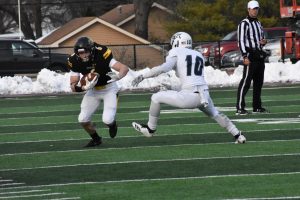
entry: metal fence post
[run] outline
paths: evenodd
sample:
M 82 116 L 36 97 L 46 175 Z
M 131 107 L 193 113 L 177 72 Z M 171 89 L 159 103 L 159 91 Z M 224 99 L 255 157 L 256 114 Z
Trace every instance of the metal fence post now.
M 134 43 L 133 48 L 134 58 L 133 63 L 134 61 L 134 67 L 135 71 L 137 69 L 136 62 L 137 64 L 136 60 L 137 58 L 136 51 L 136 46 Z

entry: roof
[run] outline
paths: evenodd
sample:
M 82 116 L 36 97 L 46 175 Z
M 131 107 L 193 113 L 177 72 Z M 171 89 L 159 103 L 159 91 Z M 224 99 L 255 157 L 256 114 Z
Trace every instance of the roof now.
M 70 21 L 47 36 L 38 43 L 38 45 L 42 46 L 53 47 L 58 47 L 60 43 L 61 43 L 66 40 L 83 30 L 91 26 L 96 23 L 100 23 L 113 29 L 116 31 L 128 36 L 144 44 L 149 44 L 150 42 L 129 32 L 105 21 L 97 17 L 82 17 L 80 18 L 76 18 Z
M 120 26 L 125 23 L 134 18 L 135 18 L 134 4 L 122 4 L 109 11 L 101 16 L 99 17 L 102 19 L 108 22 L 117 26 Z M 151 8 L 155 7 L 160 9 L 170 14 L 174 14 L 174 12 L 168 9 L 160 4 L 157 3 L 153 3 Z
M 37 43 L 40 45 L 46 45 L 51 44 L 68 34 L 76 30 L 80 27 L 95 19 L 96 17 L 82 17 L 80 18 L 76 18 L 70 21 L 64 25 L 52 32 L 47 36 L 42 39 L 42 40 Z
M 134 4 L 122 4 L 107 12 L 101 16 L 99 17 L 102 19 L 110 23 L 115 25 L 131 16 L 132 15 L 134 14 Z

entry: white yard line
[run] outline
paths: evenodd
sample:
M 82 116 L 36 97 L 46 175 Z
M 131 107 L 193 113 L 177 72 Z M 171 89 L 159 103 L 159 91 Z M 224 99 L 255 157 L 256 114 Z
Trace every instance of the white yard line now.
M 0 157 L 9 156 L 29 155 L 43 154 L 54 153 L 63 153 L 76 152 L 95 151 L 109 151 L 113 150 L 132 149 L 153 148 L 167 147 L 193 146 L 197 145 L 201 146 L 208 145 L 218 145 L 231 144 L 235 145 L 234 142 L 224 142 L 222 143 L 213 143 L 195 144 L 188 144 L 170 145 L 160 145 L 146 146 L 128 147 L 116 148 L 94 149 L 89 149 L 75 150 L 57 151 L 50 151 L 38 152 L 22 153 L 4 154 L 0 155 Z M 295 139 L 291 140 L 275 140 L 257 141 L 247 141 L 247 143 L 266 143 L 279 142 L 296 141 L 300 141 L 300 139 Z
M 49 199 L 44 199 L 47 200 L 73 200 L 82 199 L 79 197 L 69 197 L 65 198 L 61 198 Z
M 189 177 L 169 178 L 165 178 L 145 179 L 129 179 L 112 181 L 108 181 L 90 182 L 77 182 L 73 183 L 53 184 L 45 185 L 27 186 L 23 186 L 11 188 L 10 189 L 30 188 L 52 187 L 62 186 L 79 185 L 101 184 L 121 183 L 140 182 L 162 181 L 182 180 L 199 179 L 209 179 L 214 178 L 212 179 L 218 178 L 237 177 L 244 177 L 263 176 L 267 176 L 286 175 L 296 175 L 300 174 L 300 170 L 299 172 L 275 173 L 267 173 L 255 174 L 237 174 L 221 175 L 205 176 Z
M 19 135 L 23 134 L 36 133 L 40 134 L 43 133 L 62 132 L 67 132 L 82 131 L 81 127 L 80 129 L 68 130 L 48 131 L 38 131 L 28 132 L 8 133 L 2 133 L 0 134 L 1 136 L 6 135 Z M 85 137 L 83 138 L 69 139 L 49 140 L 41 140 L 27 141 L 7 142 L 0 142 L 0 144 L 18 143 L 19 144 L 25 143 L 40 142 L 45 142 L 49 141 L 50 142 L 59 141 L 63 141 L 65 140 L 70 141 L 75 140 L 73 141 L 80 140 L 88 139 Z M 172 136 L 179 135 L 191 135 L 196 134 L 194 135 L 214 134 L 223 134 L 226 132 L 222 130 L 220 131 L 207 132 L 197 133 L 183 133 L 185 134 L 178 133 L 174 133 L 168 134 L 169 137 L 171 134 Z M 282 129 L 278 129 L 256 130 L 247 130 L 247 132 L 265 132 L 276 131 L 280 131 L 285 130 L 283 131 L 296 130 L 300 130 L 300 128 Z M 135 135 L 129 136 L 120 136 L 117 138 L 131 138 L 140 137 L 142 136 L 137 133 Z M 186 124 L 183 126 L 189 126 L 200 125 L 202 124 Z M 160 135 L 158 134 L 154 136 L 157 137 L 161 137 L 168 136 L 166 135 Z M 118 127 L 121 128 L 126 128 L 133 129 L 132 127 Z M 166 125 L 169 126 L 179 126 L 178 125 L 171 125 Z M 105 138 L 111 138 L 107 136 L 105 136 L 102 137 Z M 217 124 L 215 123 L 205 123 L 208 124 Z M 234 121 L 239 121 L 237 120 L 231 120 Z M 160 125 L 163 126 L 165 125 Z
M 279 200 L 294 199 L 300 199 L 300 196 L 291 196 L 289 197 L 270 197 L 254 198 L 240 198 L 236 199 L 238 198 L 230 199 L 222 199 L 225 200 Z
M 84 166 L 105 165 L 128 164 L 137 163 L 142 163 L 163 162 L 170 162 L 185 161 L 206 160 L 230 159 L 249 158 L 255 158 L 270 157 L 291 156 L 299 156 L 300 154 L 300 153 L 290 153 L 286 154 L 274 154 L 266 155 L 268 154 L 262 155 L 257 155 L 237 156 L 230 156 L 204 157 L 188 158 L 172 159 L 168 159 L 148 160 L 136 160 L 126 161 L 106 162 L 90 163 L 86 164 L 86 163 L 67 165 L 57 165 L 51 166 L 35 167 L 29 168 L 1 169 L 0 172 L 17 171 L 25 170 L 46 169 L 56 168 L 73 167 Z
M 0 199 L 7 199 L 22 198 L 35 197 L 39 197 L 52 196 L 59 195 L 63 195 L 66 193 L 45 193 L 47 194 L 42 194 L 30 195 L 26 195 L 12 196 L 4 197 L 0 197 Z
M 26 183 L 8 183 L 4 184 L 0 184 L 0 187 L 3 187 L 6 186 L 4 187 L 9 186 L 19 185 L 23 185 Z
M 27 193 L 43 192 L 50 191 L 50 189 L 49 189 L 46 189 L 42 190 L 30 190 L 20 191 L 8 192 L 4 192 L 0 193 L 0 195 L 14 194 Z

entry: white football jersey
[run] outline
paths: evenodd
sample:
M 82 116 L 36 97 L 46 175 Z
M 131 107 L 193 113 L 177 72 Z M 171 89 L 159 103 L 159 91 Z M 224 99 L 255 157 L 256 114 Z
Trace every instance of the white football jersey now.
M 166 58 L 166 62 L 168 62 L 168 60 L 174 60 L 174 57 L 177 61 L 176 64 L 173 68 L 176 72 L 177 77 L 180 79 L 181 83 L 181 88 L 187 88 L 191 86 L 202 85 L 206 85 L 206 82 L 204 78 L 204 66 L 205 60 L 203 56 L 200 52 L 190 49 L 186 48 L 182 48 L 178 47 L 179 48 L 174 48 L 170 50 L 168 55 Z

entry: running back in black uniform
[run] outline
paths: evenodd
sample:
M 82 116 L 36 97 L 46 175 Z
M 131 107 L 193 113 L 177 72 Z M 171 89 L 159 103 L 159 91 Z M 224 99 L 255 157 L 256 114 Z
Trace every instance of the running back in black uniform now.
M 80 106 L 81 110 L 78 119 L 79 122 L 84 129 L 90 136 L 92 138 L 88 144 L 84 147 L 93 147 L 102 144 L 102 138 L 98 135 L 95 124 L 92 121 L 93 114 L 97 112 L 99 106 L 103 102 L 102 122 L 108 126 L 109 130 L 109 134 L 112 139 L 117 136 L 117 125 L 115 117 L 117 109 L 118 95 L 119 88 L 116 82 L 126 76 L 129 70 L 127 66 L 115 60 L 110 49 L 105 46 L 94 43 L 89 37 L 80 37 L 77 41 L 74 47 L 74 54 L 68 58 L 68 65 L 71 71 L 70 74 L 70 86 L 73 92 L 81 92 L 85 91 L 85 93 Z M 78 85 L 80 78 L 80 74 L 85 75 L 91 72 L 97 72 L 99 76 L 95 76 L 93 80 L 87 80 L 85 86 Z
M 86 75 L 92 71 L 96 72 L 100 75 L 97 83 L 96 86 L 102 86 L 107 84 L 107 81 L 111 79 L 110 77 L 106 75 L 107 73 L 112 71 L 109 65 L 109 64 L 113 57 L 111 50 L 105 46 L 94 43 L 94 47 L 91 53 L 91 57 L 89 61 L 87 62 L 83 62 L 75 53 L 71 55 L 68 59 L 68 65 L 71 71 L 81 73 L 82 75 Z

